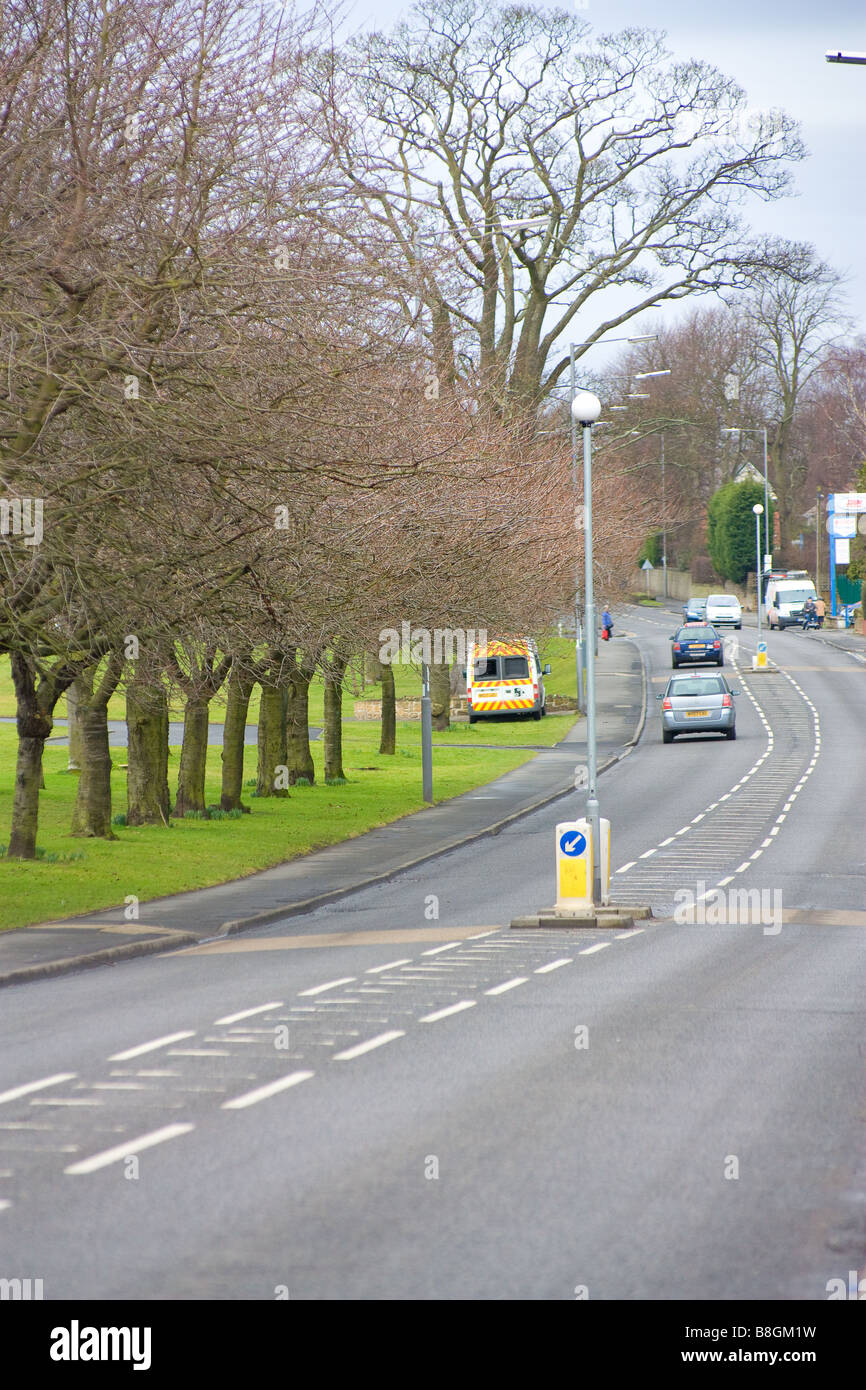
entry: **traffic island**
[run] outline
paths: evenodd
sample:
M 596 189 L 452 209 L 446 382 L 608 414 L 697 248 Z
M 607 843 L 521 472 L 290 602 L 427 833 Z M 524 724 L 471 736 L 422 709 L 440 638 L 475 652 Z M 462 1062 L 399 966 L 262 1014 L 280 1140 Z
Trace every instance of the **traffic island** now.
M 509 926 L 513 929 L 551 928 L 556 929 L 627 929 L 634 926 L 635 922 L 651 919 L 653 915 L 650 906 L 601 905 L 597 907 L 574 909 L 544 909 L 537 913 L 513 919 Z

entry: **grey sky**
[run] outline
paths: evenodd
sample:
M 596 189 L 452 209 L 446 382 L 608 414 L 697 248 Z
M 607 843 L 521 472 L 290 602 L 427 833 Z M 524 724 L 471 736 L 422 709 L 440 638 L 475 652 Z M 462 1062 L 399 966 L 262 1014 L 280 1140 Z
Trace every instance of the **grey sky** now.
M 698 57 L 711 62 L 745 87 L 750 105 L 761 110 L 781 107 L 800 122 L 810 157 L 794 169 L 797 196 L 765 204 L 755 201 L 748 212 L 752 225 L 760 230 L 814 243 L 822 257 L 849 276 L 848 296 L 857 331 L 866 334 L 866 267 L 862 264 L 866 222 L 866 67 L 826 63 L 825 50 L 866 51 L 866 3 L 856 0 L 704 0 L 573 0 L 574 6 L 592 26 L 603 33 L 637 25 L 667 31 L 669 47 L 678 58 Z M 349 28 L 388 27 L 410 6 L 387 0 L 349 0 Z M 664 309 L 665 318 L 676 310 Z

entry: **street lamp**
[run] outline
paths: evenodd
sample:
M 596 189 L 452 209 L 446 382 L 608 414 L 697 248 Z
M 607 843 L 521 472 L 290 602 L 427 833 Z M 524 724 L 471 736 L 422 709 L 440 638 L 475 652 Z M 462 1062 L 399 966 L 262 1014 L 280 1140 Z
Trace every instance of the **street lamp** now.
M 726 427 L 720 432 L 727 434 L 756 433 L 763 436 L 764 490 L 764 506 L 762 510 L 765 514 L 765 555 L 771 559 L 772 553 L 770 548 L 769 525 L 769 503 L 767 427 L 755 428 Z M 763 572 L 764 566 L 759 566 L 759 573 Z
M 764 507 L 759 503 L 755 503 L 752 509 L 755 515 L 756 523 L 756 598 L 757 620 L 757 639 L 759 645 L 761 640 L 761 566 L 760 535 L 760 517 L 764 512 Z
M 595 614 L 593 574 L 592 493 L 592 428 L 601 413 L 601 402 L 597 396 L 585 389 L 574 393 L 571 405 L 571 413 L 575 426 L 579 425 L 583 433 L 583 489 L 584 503 L 585 605 L 586 627 L 590 638 L 586 646 L 587 687 L 586 696 L 588 787 L 586 805 L 586 819 L 590 822 L 592 847 L 592 903 L 597 907 L 601 902 L 601 847 L 600 820 L 597 783 L 596 706 L 595 677 Z

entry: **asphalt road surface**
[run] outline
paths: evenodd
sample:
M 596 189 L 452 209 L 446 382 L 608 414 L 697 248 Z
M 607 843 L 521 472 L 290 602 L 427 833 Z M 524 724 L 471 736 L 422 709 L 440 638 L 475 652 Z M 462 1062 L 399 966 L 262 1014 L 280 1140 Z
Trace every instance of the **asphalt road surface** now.
M 659 915 L 636 931 L 542 932 L 508 930 L 512 917 L 552 904 L 554 829 L 562 802 L 500 833 L 311 914 L 183 952 L 4 990 L 0 1066 L 0 1276 L 43 1279 L 46 1298 L 395 1299 L 762 1299 L 825 1300 L 828 1283 L 866 1265 L 866 874 L 863 835 L 865 665 L 797 631 L 770 638 L 782 671 L 753 676 L 754 629 L 736 633 L 738 740 L 696 736 L 663 746 L 655 698 L 669 674 L 671 617 L 634 608 L 619 615 L 617 632 L 631 631 L 648 661 L 650 713 L 641 743 L 600 780 L 602 813 L 613 822 L 613 892 L 618 901 L 649 902 Z M 721 902 L 740 920 L 713 920 Z

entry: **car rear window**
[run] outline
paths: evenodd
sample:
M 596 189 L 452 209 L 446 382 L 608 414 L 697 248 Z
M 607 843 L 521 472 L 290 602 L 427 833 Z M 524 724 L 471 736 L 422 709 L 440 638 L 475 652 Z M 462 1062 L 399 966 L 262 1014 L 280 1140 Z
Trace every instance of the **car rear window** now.
M 721 596 L 710 599 L 709 601 L 713 606 L 722 607 L 735 607 L 739 601 L 733 597 Z
M 513 679 L 519 677 L 525 677 L 529 675 L 528 661 L 526 657 L 516 656 L 507 656 L 502 658 L 502 671 L 503 677 Z
M 715 640 L 716 635 L 713 628 L 708 626 L 693 625 L 680 629 L 678 636 L 679 640 L 686 641 L 698 641 Z
M 724 682 L 718 677 L 696 678 L 673 680 L 669 683 L 667 696 L 695 696 L 704 697 L 723 693 L 726 688 Z

